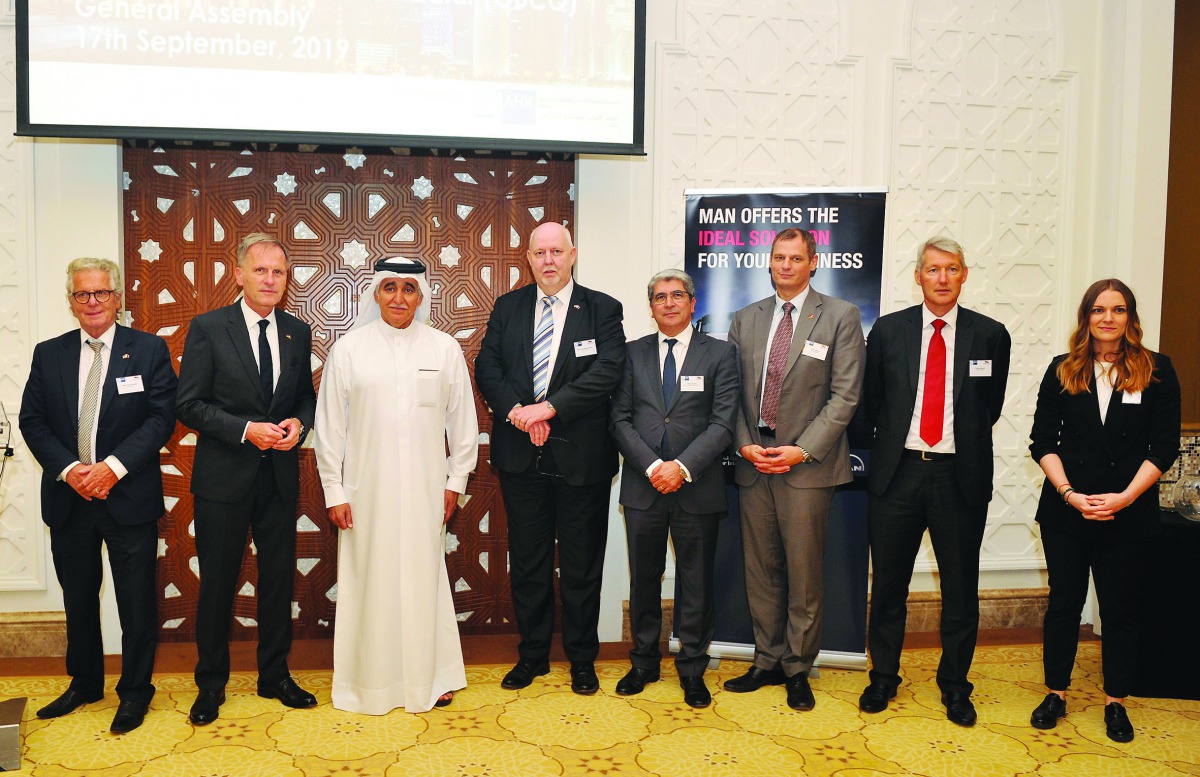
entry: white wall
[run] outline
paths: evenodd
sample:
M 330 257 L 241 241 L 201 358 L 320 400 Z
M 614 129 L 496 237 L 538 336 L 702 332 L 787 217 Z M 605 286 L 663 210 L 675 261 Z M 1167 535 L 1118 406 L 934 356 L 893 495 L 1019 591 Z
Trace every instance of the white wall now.
M 890 186 L 883 310 L 894 310 L 919 301 L 911 279 L 912 249 L 933 231 L 947 231 L 965 244 L 972 269 L 962 302 L 1004 321 L 1014 337 L 1014 366 L 1004 418 L 997 427 L 998 477 L 982 559 L 984 589 L 1044 585 L 1043 566 L 1032 518 L 1039 473 L 1024 451 L 1036 381 L 1052 354 L 1062 350 L 1079 293 L 1095 278 L 1114 274 L 1132 282 L 1153 344 L 1161 298 L 1174 5 L 1170 0 L 905 0 L 650 0 L 648 22 L 647 157 L 581 157 L 577 163 L 578 278 L 615 296 L 626 305 L 625 331 L 631 339 L 652 331 L 643 288 L 653 271 L 682 264 L 683 188 L 731 185 Z M 14 421 L 32 344 L 72 326 L 60 292 L 63 262 L 76 255 L 121 256 L 119 153 L 117 143 L 15 140 L 0 157 L 0 395 Z M 36 506 L 36 468 L 22 446 L 0 487 L 0 612 L 62 608 Z M 601 640 L 617 641 L 628 583 L 623 526 L 614 491 L 602 607 Z M 934 587 L 932 557 L 926 552 L 918 562 L 917 589 Z M 12 23 L 0 27 L 5 62 L 13 61 Z M 11 127 L 12 75 L 10 70 L 0 106 Z M 109 606 L 105 623 L 111 649 L 116 647 L 115 615 Z

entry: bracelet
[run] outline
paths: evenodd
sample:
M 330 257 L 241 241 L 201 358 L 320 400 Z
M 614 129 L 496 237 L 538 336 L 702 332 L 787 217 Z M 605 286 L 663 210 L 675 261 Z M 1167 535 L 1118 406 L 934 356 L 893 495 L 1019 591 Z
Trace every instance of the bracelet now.
M 1061 496 L 1063 492 L 1063 490 L 1071 487 L 1071 484 L 1068 482 L 1066 482 L 1060 486 L 1056 489 L 1057 493 Z
M 1068 486 L 1065 491 L 1061 492 L 1061 496 L 1065 504 L 1069 504 L 1069 496 L 1076 492 L 1072 487 Z

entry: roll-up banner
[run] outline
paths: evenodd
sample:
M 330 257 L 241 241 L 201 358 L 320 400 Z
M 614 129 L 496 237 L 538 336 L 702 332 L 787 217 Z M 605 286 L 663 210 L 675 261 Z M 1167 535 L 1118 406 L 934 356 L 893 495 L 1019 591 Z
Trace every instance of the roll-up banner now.
M 795 226 L 815 233 L 819 267 L 809 283 L 819 292 L 851 302 L 860 308 L 864 338 L 879 316 L 883 259 L 886 188 L 824 188 L 820 189 L 719 189 L 686 191 L 685 270 L 694 278 L 697 292 L 694 324 L 703 332 L 723 338 L 737 309 L 774 294 L 769 271 L 771 245 L 776 233 Z M 825 555 L 822 642 L 818 665 L 865 669 L 868 572 L 867 503 L 866 480 L 872 432 L 860 409 L 848 432 L 854 482 L 838 488 L 832 503 Z M 753 659 L 754 642 L 746 595 L 737 492 L 730 461 L 726 467 L 729 496 L 729 518 L 721 522 L 714 576 L 715 631 L 708 653 L 715 658 Z M 671 650 L 678 650 L 677 638 L 671 637 Z

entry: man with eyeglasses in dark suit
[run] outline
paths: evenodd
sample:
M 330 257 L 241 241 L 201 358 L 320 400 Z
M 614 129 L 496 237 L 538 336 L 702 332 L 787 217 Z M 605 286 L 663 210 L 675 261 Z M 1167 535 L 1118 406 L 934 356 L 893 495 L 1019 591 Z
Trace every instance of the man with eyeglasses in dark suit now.
M 56 718 L 104 697 L 104 660 L 99 601 L 102 577 L 101 544 L 107 546 L 122 631 L 122 671 L 116 689 L 120 702 L 109 730 L 120 735 L 140 727 L 156 689 L 151 682 L 157 644 L 156 597 L 157 520 L 165 513 L 159 452 L 175 430 L 174 410 L 177 380 L 164 339 L 116 324 L 122 294 L 120 268 L 108 259 L 80 258 L 67 267 L 67 300 L 81 327 L 36 346 L 19 418 L 23 438 L 43 470 L 41 489 L 42 518 L 50 528 L 53 562 L 63 593 L 67 630 L 66 669 L 72 680 L 63 694 L 37 711 L 38 718 Z

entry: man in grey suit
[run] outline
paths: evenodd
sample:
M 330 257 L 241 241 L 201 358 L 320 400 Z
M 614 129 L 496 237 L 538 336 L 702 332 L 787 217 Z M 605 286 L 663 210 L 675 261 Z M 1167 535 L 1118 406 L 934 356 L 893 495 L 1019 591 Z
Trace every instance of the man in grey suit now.
M 724 684 L 729 692 L 751 692 L 765 685 L 785 684 L 790 708 L 809 711 L 816 704 L 807 678 L 819 651 L 822 616 L 823 561 L 829 510 L 835 486 L 852 481 L 846 430 L 859 403 L 866 349 L 858 309 L 850 303 L 820 294 L 808 286 L 817 266 L 814 234 L 803 229 L 785 229 L 776 236 L 771 249 L 770 272 L 777 294 L 744 307 L 734 315 L 728 338 L 739 350 L 742 390 L 734 445 L 739 454 L 734 477 L 741 488 L 740 501 L 747 592 L 755 642 L 755 661 L 747 673 Z
M 618 695 L 635 695 L 660 678 L 661 588 L 669 532 L 674 547 L 680 595 L 675 607 L 675 623 L 681 646 L 675 662 L 686 704 L 698 708 L 707 707 L 712 699 L 702 677 L 709 659 L 706 651 L 713 634 L 713 602 L 712 577 L 719 520 L 728 514 L 720 458 L 732 441 L 737 409 L 739 379 L 735 347 L 694 330 L 691 325 L 695 307 L 695 284 L 685 272 L 672 269 L 655 274 L 648 285 L 648 296 L 658 331 L 628 345 L 622 380 L 613 399 L 611 431 L 624 458 L 619 502 L 624 506 L 630 570 L 631 669 L 615 687 Z
M 193 723 L 204 726 L 217 718 L 230 671 L 229 637 L 233 603 L 248 531 L 254 539 L 258 572 L 258 694 L 298 709 L 317 705 L 315 697 L 295 684 L 286 665 L 291 643 L 293 581 L 295 574 L 295 526 L 299 479 L 298 447 L 314 420 L 316 399 L 311 370 L 311 327 L 275 306 L 283 302 L 289 264 L 284 246 L 271 235 L 252 233 L 240 241 L 235 279 L 244 292 L 241 302 L 197 316 L 190 324 L 182 358 L 177 405 L 178 419 L 199 433 L 190 485 L 194 500 L 196 548 L 200 572 L 196 630 L 198 656 L 195 677 L 199 692 L 189 714 Z

